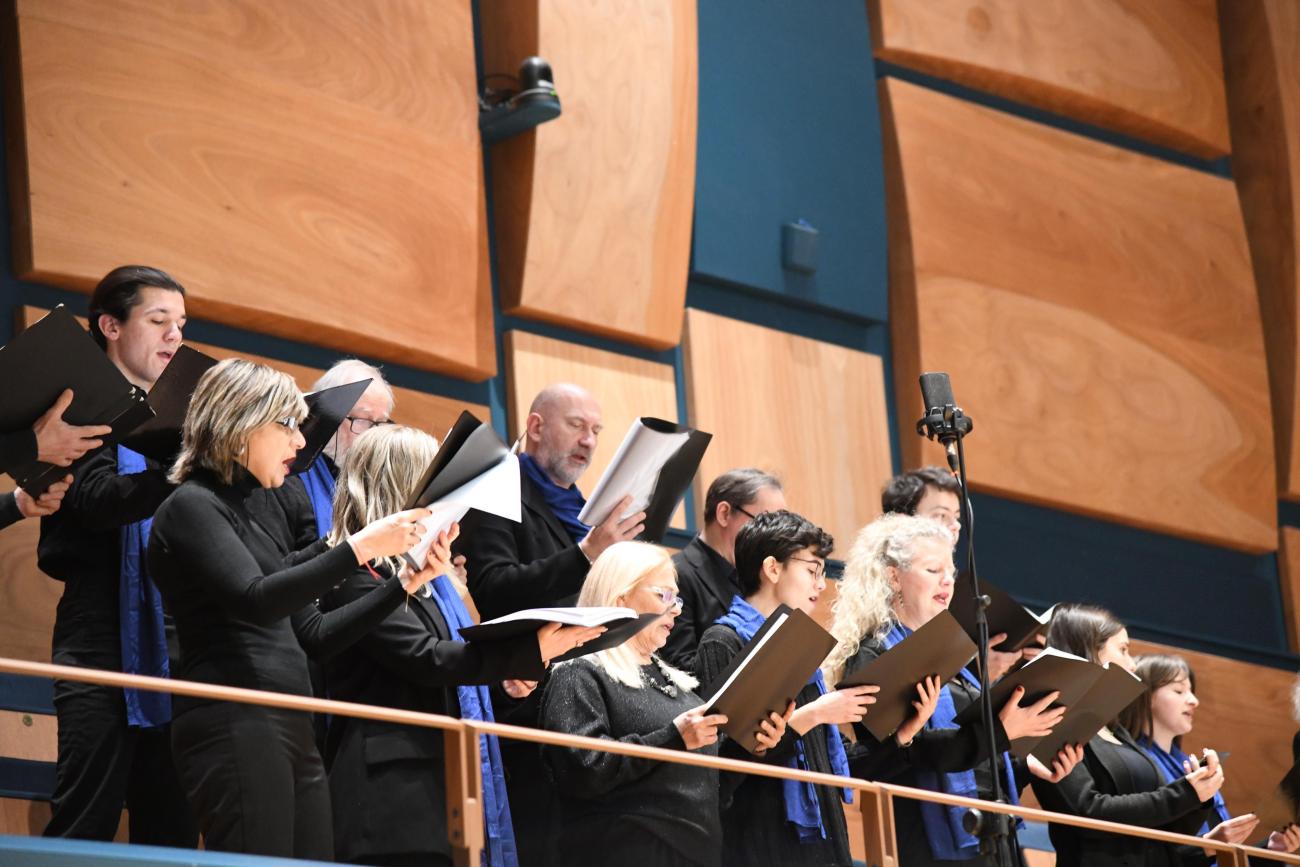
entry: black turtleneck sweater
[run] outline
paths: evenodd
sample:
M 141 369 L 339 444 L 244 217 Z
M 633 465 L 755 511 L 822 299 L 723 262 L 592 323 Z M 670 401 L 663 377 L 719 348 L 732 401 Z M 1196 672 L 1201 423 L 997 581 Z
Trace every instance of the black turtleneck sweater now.
M 198 470 L 165 501 L 155 515 L 148 551 L 149 570 L 174 620 L 180 644 L 181 661 L 173 677 L 308 696 L 312 694 L 304 648 L 323 656 L 352 644 L 387 615 L 404 597 L 400 582 L 394 577 L 358 603 L 323 616 L 312 602 L 351 575 L 357 566 L 353 549 L 347 543 L 288 567 L 276 539 L 252 517 L 245 502 L 257 483 L 245 469 L 236 466 L 233 484 L 226 485 L 211 471 Z M 177 696 L 175 704 L 177 715 L 207 701 Z

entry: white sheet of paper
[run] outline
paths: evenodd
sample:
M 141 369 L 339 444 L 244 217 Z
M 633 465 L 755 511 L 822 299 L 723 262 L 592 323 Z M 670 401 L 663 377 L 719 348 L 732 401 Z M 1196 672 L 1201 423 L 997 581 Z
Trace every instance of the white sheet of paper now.
M 418 568 L 423 568 L 430 548 L 439 534 L 461 519 L 471 508 L 486 512 L 517 522 L 521 521 L 521 503 L 520 474 L 517 456 L 510 454 L 493 468 L 472 479 L 429 506 L 431 515 L 420 522 L 425 531 L 419 543 L 407 553 L 407 559 Z
M 689 432 L 666 434 L 653 431 L 643 425 L 639 419 L 633 422 L 619 448 L 578 517 L 584 523 L 591 525 L 599 524 L 608 518 L 620 499 L 632 495 L 632 502 L 619 519 L 624 519 L 643 510 L 648 506 L 662 467 L 689 439 Z

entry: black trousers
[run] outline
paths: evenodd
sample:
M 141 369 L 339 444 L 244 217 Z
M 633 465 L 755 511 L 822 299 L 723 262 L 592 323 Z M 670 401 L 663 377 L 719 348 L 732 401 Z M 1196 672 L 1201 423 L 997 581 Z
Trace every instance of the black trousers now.
M 296 712 L 215 702 L 186 710 L 172 721 L 172 742 L 179 776 L 203 834 L 206 850 L 333 861 L 332 817 L 326 776 L 315 744 L 311 716 Z
M 56 786 L 52 801 L 52 817 L 44 832 L 45 836 L 111 841 L 115 836 L 124 806 L 129 810 L 129 834 L 131 843 L 196 848 L 197 830 L 172 763 L 169 727 L 142 729 L 127 726 L 125 702 L 121 689 L 56 679 L 54 683 L 54 700 L 58 725 L 58 750 Z

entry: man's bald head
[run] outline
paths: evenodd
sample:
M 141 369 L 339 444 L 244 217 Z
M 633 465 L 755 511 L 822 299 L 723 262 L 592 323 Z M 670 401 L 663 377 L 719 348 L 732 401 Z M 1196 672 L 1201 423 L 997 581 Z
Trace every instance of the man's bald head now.
M 534 398 L 526 421 L 524 451 L 532 456 L 554 482 L 565 487 L 573 485 L 590 464 L 602 426 L 600 405 L 586 389 L 572 383 L 556 383 L 546 387 Z

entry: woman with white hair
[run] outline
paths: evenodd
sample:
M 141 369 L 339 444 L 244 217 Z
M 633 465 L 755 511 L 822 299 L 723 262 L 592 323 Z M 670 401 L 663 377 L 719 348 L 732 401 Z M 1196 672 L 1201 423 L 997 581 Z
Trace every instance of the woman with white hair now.
M 561 627 L 556 623 L 515 639 L 489 642 L 463 642 L 458 631 L 472 622 L 449 576 L 443 575 L 388 616 L 358 642 L 325 663 L 325 676 L 332 699 L 475 719 L 494 720 L 487 684 L 499 684 L 508 694 L 520 698 L 534 688 L 549 660 L 602 633 L 604 628 Z M 436 730 L 347 717 L 334 717 L 325 743 L 333 808 L 336 857 L 349 863 L 434 867 L 453 863 L 447 826 L 443 734 Z M 438 449 L 436 440 L 419 429 L 386 425 L 358 439 L 341 466 L 328 545 L 338 547 L 373 521 L 401 507 L 416 487 Z M 485 736 L 482 746 L 484 810 L 489 867 L 516 864 L 512 823 L 496 736 Z M 382 592 L 378 580 L 400 572 L 398 558 L 388 558 L 360 567 L 320 601 L 324 611 L 342 610 Z M 399 792 L 403 810 L 393 810 L 392 797 Z
M 951 531 L 932 519 L 892 513 L 861 529 L 848 556 L 834 612 L 832 632 L 839 641 L 823 666 L 832 684 L 873 660 L 949 607 L 954 581 Z M 965 668 L 935 693 L 933 680 L 918 686 L 920 714 L 933 710 L 923 728 L 907 727 L 881 744 L 859 723 L 854 724 L 859 742 L 868 745 L 873 777 L 920 788 L 973 797 L 989 797 L 993 785 L 984 756 L 985 733 L 980 722 L 957 727 L 954 720 L 962 710 L 980 700 L 979 680 Z M 997 865 L 1009 863 L 1006 839 L 998 855 L 979 855 L 979 841 L 961 827 L 964 810 L 899 798 L 895 803 L 899 863 L 908 865 L 951 864 Z M 1068 747 L 1059 754 L 1050 771 L 1031 758 L 1028 767 L 1012 760 L 1006 751 L 1013 738 L 1048 735 L 1064 714 L 1064 708 L 1048 709 L 1056 694 L 1021 708 L 1022 689 L 1018 689 L 994 718 L 1001 788 L 1014 802 L 1032 774 L 1056 781 L 1066 776 L 1083 755 L 1077 747 Z M 892 754 L 893 762 L 881 761 Z
M 182 450 L 168 477 L 179 486 L 156 512 L 148 548 L 148 567 L 174 620 L 181 650 L 177 678 L 310 696 L 307 661 L 291 622 L 321 594 L 350 575 L 361 564 L 407 551 L 419 540 L 425 509 L 403 512 L 375 521 L 327 552 L 287 568 L 274 538 L 251 517 L 245 502 L 253 488 L 280 486 L 304 440 L 297 427 L 306 414 L 306 405 L 291 377 L 263 365 L 231 358 L 205 372 L 194 393 L 184 422 Z M 179 696 L 175 697 L 172 740 L 178 772 L 209 849 L 324 859 L 332 858 L 328 789 L 307 714 Z M 322 622 L 317 611 L 308 616 L 315 633 L 335 632 L 335 646 L 349 640 L 446 567 L 449 544 L 444 535 L 434 547 L 432 562 L 423 572 L 390 579 L 369 605 L 352 607 L 346 615 Z
M 640 613 L 663 612 L 663 617 L 624 644 L 555 666 L 542 696 L 542 724 L 545 729 L 623 742 L 717 755 L 723 715 L 709 715 L 696 694 L 697 680 L 663 661 L 657 653 L 665 644 L 680 607 L 675 571 L 668 553 L 655 545 L 622 541 L 609 547 L 593 564 L 578 598 L 579 606 L 626 606 Z M 567 865 L 609 864 L 666 865 L 719 865 L 721 858 L 722 832 L 719 815 L 719 776 L 714 770 L 593 751 L 543 746 L 543 757 L 553 777 L 563 821 L 558 842 L 560 861 Z M 766 750 L 777 745 L 785 731 L 785 720 L 775 713 L 758 731 L 759 744 Z

